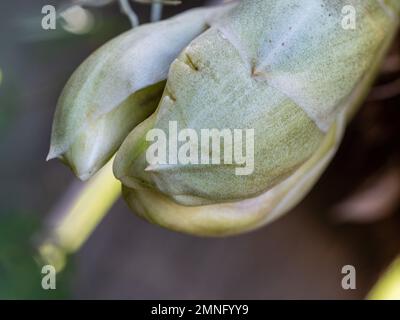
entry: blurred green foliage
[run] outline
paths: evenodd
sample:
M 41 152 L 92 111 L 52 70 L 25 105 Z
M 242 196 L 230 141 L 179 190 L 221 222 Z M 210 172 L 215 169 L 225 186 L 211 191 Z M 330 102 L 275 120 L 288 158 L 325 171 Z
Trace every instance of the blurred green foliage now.
M 69 297 L 68 282 L 70 272 L 68 266 L 62 274 L 57 275 L 56 280 L 56 290 L 44 290 L 41 286 L 42 276 L 41 269 L 42 267 L 35 258 L 35 251 L 32 242 L 32 238 L 35 233 L 41 226 L 32 214 L 10 213 L 5 214 L 0 214 L 0 299 L 65 299 Z
M 13 83 L 10 78 L 6 78 L 5 71 L 2 69 L 0 64 L 0 74 L 1 72 L 0 81 L 0 138 L 2 134 L 8 127 L 12 123 L 11 121 L 16 112 L 18 103 L 18 92 L 15 85 Z

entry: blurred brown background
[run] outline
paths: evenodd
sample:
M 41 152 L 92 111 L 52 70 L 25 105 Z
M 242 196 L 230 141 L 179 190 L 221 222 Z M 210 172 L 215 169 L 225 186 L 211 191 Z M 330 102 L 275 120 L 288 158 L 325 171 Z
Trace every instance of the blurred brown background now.
M 400 188 L 399 134 L 400 116 L 400 60 L 400 49 L 397 41 L 367 102 L 350 126 L 342 147 L 330 168 L 308 197 L 294 210 L 276 223 L 246 235 L 223 239 L 203 239 L 173 233 L 148 224 L 133 215 L 122 201 L 118 202 L 79 253 L 72 258 L 69 283 L 69 298 L 100 299 L 106 298 L 139 299 L 332 299 L 339 298 L 348 299 L 363 298 L 390 261 L 400 252 L 400 225 L 399 210 Z M 75 68 L 95 49 L 114 36 L 129 28 L 129 20 L 120 13 L 117 4 L 91 10 L 97 20 L 94 29 L 86 35 L 69 34 L 59 26 L 56 31 L 43 31 L 40 26 L 42 5 L 50 4 L 61 6 L 62 1 L 34 0 L 1 1 L 0 8 L 0 68 L 4 77 L 0 86 L 0 224 L 5 216 L 18 215 L 41 222 L 47 217 L 70 184 L 75 179 L 69 170 L 57 161 L 46 163 L 53 112 L 60 91 Z M 357 268 L 357 290 L 344 291 L 341 286 L 341 267 L 350 264 Z M 204 1 L 185 1 L 182 6 L 166 8 L 165 17 L 192 6 L 200 6 Z M 134 8 L 144 23 L 149 15 L 149 6 L 135 3 Z M 4 247 L 13 245 L 0 234 L 0 241 Z M 7 280 L 0 267 L 0 288 Z M 3 297 L 7 297 L 7 289 L 3 289 Z

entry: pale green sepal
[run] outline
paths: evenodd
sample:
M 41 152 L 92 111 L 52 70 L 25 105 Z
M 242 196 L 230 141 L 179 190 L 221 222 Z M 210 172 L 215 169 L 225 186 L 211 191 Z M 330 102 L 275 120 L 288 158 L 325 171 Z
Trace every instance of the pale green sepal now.
M 331 3 L 323 0 L 299 2 L 291 0 L 274 1 L 254 0 L 243 1 L 223 19 L 193 41 L 172 65 L 164 94 L 157 112 L 146 124 L 146 130 L 134 130 L 126 140 L 117 155 L 114 168 L 116 176 L 130 189 L 147 188 L 154 189 L 182 205 L 195 206 L 237 201 L 260 195 L 273 188 L 296 172 L 319 148 L 325 135 L 344 108 L 346 100 L 368 75 L 372 66 L 379 63 L 397 26 L 397 22 L 388 19 L 386 11 L 375 1 L 352 0 L 348 3 L 354 6 L 358 14 L 356 30 L 349 30 L 342 27 L 342 9 L 349 1 L 339 0 Z M 254 157 L 254 172 L 246 176 L 235 175 L 236 165 L 225 164 L 221 155 L 221 165 L 213 165 L 172 163 L 149 166 L 146 155 L 150 142 L 146 141 L 146 133 L 153 128 L 168 132 L 169 123 L 176 121 L 179 131 L 187 128 L 196 130 L 199 137 L 201 129 L 255 130 Z
M 160 83 L 166 79 L 170 65 L 186 45 L 195 37 L 205 31 L 215 18 L 231 8 L 231 6 L 196 9 L 186 12 L 168 20 L 157 23 L 144 25 L 127 32 L 110 41 L 95 52 L 77 69 L 68 82 L 59 100 L 54 119 L 50 151 L 47 159 L 59 157 L 73 168 L 78 177 L 85 179 L 90 177 L 110 159 L 129 132 L 155 110 L 163 89 Z

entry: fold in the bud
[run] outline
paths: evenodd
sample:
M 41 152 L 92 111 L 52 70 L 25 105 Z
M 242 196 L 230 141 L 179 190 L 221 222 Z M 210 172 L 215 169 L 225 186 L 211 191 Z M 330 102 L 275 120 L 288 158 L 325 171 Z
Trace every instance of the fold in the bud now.
M 379 66 L 395 34 L 399 22 L 397 12 L 394 19 L 386 12 L 389 7 L 372 0 L 351 0 L 358 14 L 356 30 L 349 30 L 340 25 L 343 18 L 342 9 L 349 1 L 337 1 L 332 3 L 322 0 L 299 2 L 291 0 L 274 1 L 254 0 L 243 1 L 224 19 L 197 38 L 185 49 L 171 67 L 165 91 L 157 112 L 133 130 L 121 147 L 114 162 L 114 174 L 123 182 L 125 198 L 132 209 L 147 220 L 173 230 L 199 235 L 216 236 L 236 234 L 257 228 L 285 213 L 304 197 L 322 174 L 338 148 L 348 120 L 354 113 L 370 87 Z M 220 165 L 202 165 L 190 163 L 169 163 L 149 164 L 147 154 L 151 144 L 146 135 L 153 129 L 168 133 L 171 122 L 176 123 L 172 139 L 181 130 L 189 128 L 199 133 L 202 129 L 234 130 L 255 129 L 254 153 L 254 173 L 247 176 L 236 176 L 234 166 L 223 164 L 222 155 Z M 225 144 L 231 151 L 235 146 Z
M 155 189 L 180 204 L 188 206 L 204 205 L 243 200 L 263 194 L 295 173 L 319 148 L 327 132 L 343 109 L 343 103 L 368 73 L 373 63 L 379 61 L 398 23 L 389 19 L 385 10 L 375 1 L 352 1 L 358 12 L 357 27 L 354 31 L 342 28 L 342 7 L 347 1 L 339 1 L 329 4 L 322 0 L 299 2 L 291 0 L 274 1 L 254 0 L 243 1 L 223 19 L 193 41 L 172 64 L 163 98 L 155 114 L 145 122 L 144 126 L 133 131 L 119 150 L 115 162 L 115 173 L 125 186 L 132 189 L 141 188 Z M 167 138 L 176 140 L 176 133 L 169 130 L 170 123 L 176 123 L 177 132 L 187 129 L 194 130 L 199 138 L 202 130 L 228 131 L 232 133 L 229 141 L 220 139 L 224 146 L 220 153 L 219 164 L 204 165 L 198 162 L 178 161 L 170 158 L 147 170 L 148 166 L 147 152 L 152 144 L 145 136 L 153 129 L 168 133 Z M 254 171 L 247 175 L 238 175 L 234 161 L 226 162 L 224 151 L 232 150 L 243 141 L 243 146 L 239 148 L 243 155 L 254 151 Z M 231 138 L 236 130 L 244 131 L 254 129 L 254 146 L 246 148 L 244 136 L 241 142 Z
M 181 206 L 156 190 L 145 188 L 131 189 L 125 186 L 123 190 L 123 195 L 130 208 L 140 216 L 150 222 L 174 231 L 200 236 L 220 237 L 238 234 L 253 230 L 273 221 L 296 205 L 314 185 L 331 161 L 340 143 L 344 130 L 344 118 L 340 117 L 331 128 L 317 152 L 290 177 L 265 193 L 257 197 L 235 202 L 192 207 Z
M 77 69 L 68 82 L 58 102 L 53 125 L 50 151 L 47 159 L 60 158 L 71 167 L 77 176 L 84 180 L 90 178 L 111 158 L 130 131 L 155 111 L 162 94 L 170 65 L 191 40 L 206 30 L 215 19 L 231 8 L 230 6 L 195 9 L 158 23 L 144 25 L 127 32 L 110 41 L 95 52 Z

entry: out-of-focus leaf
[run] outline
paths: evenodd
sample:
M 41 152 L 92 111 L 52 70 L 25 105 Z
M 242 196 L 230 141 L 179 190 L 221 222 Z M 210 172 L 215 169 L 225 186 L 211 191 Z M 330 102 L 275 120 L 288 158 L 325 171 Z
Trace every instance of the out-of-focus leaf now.
M 69 296 L 67 285 L 69 270 L 63 274 L 57 275 L 56 282 L 56 290 L 44 290 L 41 286 L 42 276 L 41 269 L 42 267 L 35 258 L 36 254 L 32 245 L 32 237 L 39 227 L 39 223 L 31 214 L 7 213 L 0 213 L 0 299 L 57 299 L 66 298 Z

